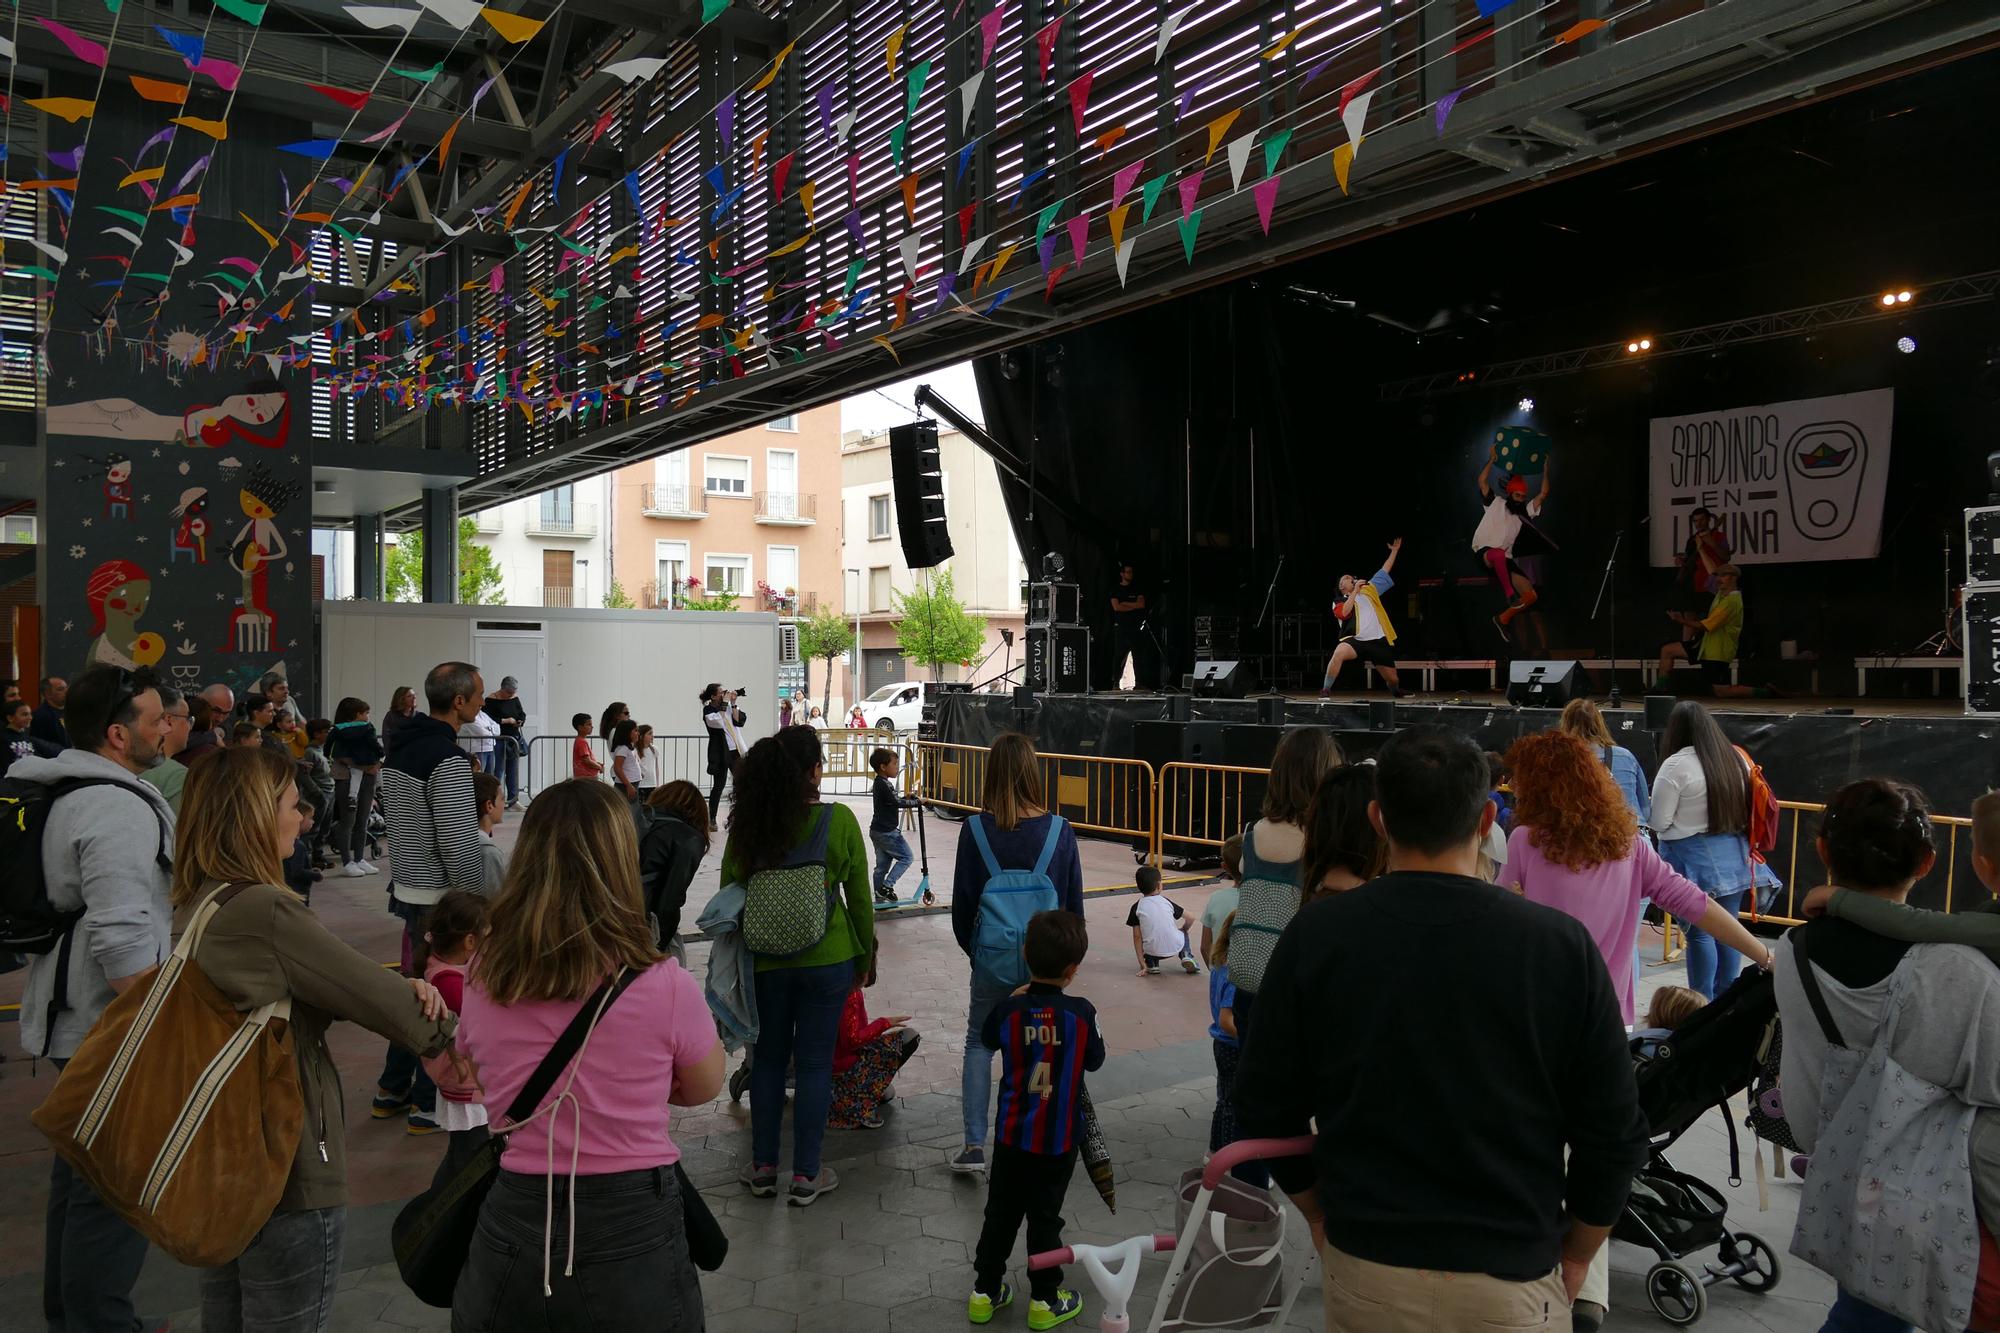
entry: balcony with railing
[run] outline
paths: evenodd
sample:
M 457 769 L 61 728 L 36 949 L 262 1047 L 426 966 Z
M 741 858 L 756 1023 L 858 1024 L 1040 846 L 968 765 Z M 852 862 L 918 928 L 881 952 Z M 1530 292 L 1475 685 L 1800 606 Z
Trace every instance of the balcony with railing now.
M 576 589 L 572 586 L 543 586 L 539 591 L 538 605 L 548 608 L 568 608 L 576 605 Z
M 757 590 L 757 609 L 789 616 L 810 616 L 817 610 L 817 594 L 811 591 L 799 592 L 775 588 L 760 583 Z
M 530 506 L 526 526 L 527 533 L 532 536 L 594 538 L 599 531 L 597 506 L 576 504 L 557 506 L 543 504 Z
M 816 495 L 791 492 L 760 491 L 755 494 L 755 521 L 762 524 L 789 526 L 802 526 L 816 523 Z
M 671 519 L 702 519 L 708 514 L 708 498 L 701 488 L 687 483 L 654 483 L 643 486 L 642 505 L 644 514 L 649 517 Z
M 503 514 L 500 505 L 482 510 L 474 515 L 477 533 L 483 535 L 497 535 L 503 531 Z

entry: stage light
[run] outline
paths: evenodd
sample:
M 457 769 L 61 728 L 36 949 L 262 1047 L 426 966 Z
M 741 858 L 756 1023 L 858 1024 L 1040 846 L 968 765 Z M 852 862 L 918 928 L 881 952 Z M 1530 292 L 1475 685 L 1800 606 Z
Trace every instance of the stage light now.
M 1627 348 L 1628 353 L 1636 354 L 1640 350 L 1638 342 L 1629 342 Z
M 1896 304 L 1896 297 L 1894 293 L 1885 293 L 1881 299 L 1881 303 L 1885 306 L 1892 306 Z
M 1904 354 L 1914 353 L 1918 347 L 1917 340 L 1907 335 L 1898 338 L 1895 345 L 1897 350 Z
M 1628 342 L 1627 349 L 1628 354 L 1636 355 L 1650 350 L 1652 344 L 1650 338 L 1642 338 Z
M 1909 289 L 1897 289 L 1899 290 L 1884 293 L 1881 298 L 1881 304 L 1886 307 L 1909 303 L 1914 295 Z
M 1535 400 L 1531 397 L 1523 397 L 1517 404 L 1519 410 L 1523 412 L 1532 412 L 1535 407 Z
M 1650 350 L 1652 344 L 1650 338 L 1640 339 L 1639 347 L 1643 351 Z
M 1911 291 L 1907 290 L 1899 290 L 1896 297 L 1898 304 L 1905 304 L 1911 301 L 1912 297 Z

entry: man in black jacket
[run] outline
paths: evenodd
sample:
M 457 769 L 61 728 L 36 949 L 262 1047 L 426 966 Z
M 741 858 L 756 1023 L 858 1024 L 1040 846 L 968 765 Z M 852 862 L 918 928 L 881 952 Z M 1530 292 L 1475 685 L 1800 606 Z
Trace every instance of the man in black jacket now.
M 1603 959 L 1580 922 L 1474 877 L 1481 838 L 1494 816 L 1483 753 L 1467 736 L 1431 726 L 1401 732 L 1381 751 L 1370 817 L 1389 848 L 1388 872 L 1360 888 L 1312 903 L 1286 929 L 1268 965 L 1234 1091 L 1242 1138 L 1295 1137 L 1318 1123 L 1314 1155 L 1273 1162 L 1273 1174 L 1312 1225 L 1326 1274 L 1328 1328 L 1386 1333 L 1481 1326 L 1573 1328 L 1572 1302 L 1646 1155 L 1647 1125 L 1638 1107 L 1625 1035 Z M 1578 1309 L 1574 1326 L 1594 1328 L 1603 1311 Z

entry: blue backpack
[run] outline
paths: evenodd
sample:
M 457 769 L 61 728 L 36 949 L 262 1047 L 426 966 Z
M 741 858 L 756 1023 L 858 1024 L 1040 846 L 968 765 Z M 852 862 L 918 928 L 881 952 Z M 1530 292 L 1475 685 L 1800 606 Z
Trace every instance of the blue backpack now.
M 967 825 L 989 876 L 982 891 L 973 932 L 972 960 L 975 983 L 986 989 L 1009 991 L 1031 980 L 1022 951 L 1028 924 L 1035 913 L 1061 906 L 1048 871 L 1066 821 L 1052 814 L 1046 840 L 1033 869 L 1002 869 L 992 850 L 986 830 L 986 814 L 972 816 Z

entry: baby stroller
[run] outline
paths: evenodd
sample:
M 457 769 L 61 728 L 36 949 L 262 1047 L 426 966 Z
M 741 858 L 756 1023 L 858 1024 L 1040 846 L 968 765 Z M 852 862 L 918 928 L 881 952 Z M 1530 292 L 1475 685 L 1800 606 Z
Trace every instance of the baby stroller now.
M 1029 1256 L 1030 1270 L 1073 1263 L 1085 1268 L 1103 1304 L 1098 1323 L 1103 1333 L 1130 1333 L 1129 1302 L 1137 1283 L 1141 1255 L 1171 1251 L 1173 1255 L 1146 1333 L 1186 1330 L 1240 1330 L 1283 1327 L 1302 1282 L 1283 1273 L 1288 1216 L 1277 1194 L 1247 1186 L 1230 1176 L 1233 1167 L 1250 1160 L 1309 1155 L 1315 1143 L 1311 1137 L 1279 1140 L 1247 1140 L 1228 1145 L 1182 1177 L 1177 1196 L 1178 1236 L 1161 1234 L 1134 1237 L 1114 1246 L 1075 1245 Z
M 1776 1253 L 1766 1241 L 1751 1233 L 1728 1229 L 1725 1196 L 1704 1181 L 1673 1168 L 1664 1152 L 1711 1109 L 1721 1108 L 1730 1135 L 1732 1184 L 1741 1183 L 1736 1128 L 1726 1101 L 1751 1084 L 1777 1016 L 1774 986 L 1770 973 L 1752 967 L 1712 1003 L 1699 1010 L 1671 1036 L 1657 1041 L 1634 1039 L 1633 1050 L 1639 1102 L 1651 1130 L 1650 1161 L 1637 1173 L 1627 1202 L 1611 1233 L 1614 1238 L 1651 1249 L 1660 1259 L 1645 1275 L 1646 1294 L 1656 1314 L 1675 1327 L 1691 1326 L 1706 1313 L 1708 1287 L 1727 1279 L 1748 1291 L 1763 1293 L 1775 1288 L 1781 1272 Z M 1713 1246 L 1719 1259 L 1702 1264 L 1699 1272 L 1683 1260 Z

